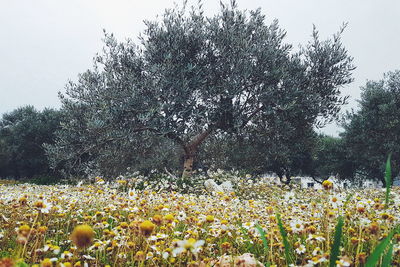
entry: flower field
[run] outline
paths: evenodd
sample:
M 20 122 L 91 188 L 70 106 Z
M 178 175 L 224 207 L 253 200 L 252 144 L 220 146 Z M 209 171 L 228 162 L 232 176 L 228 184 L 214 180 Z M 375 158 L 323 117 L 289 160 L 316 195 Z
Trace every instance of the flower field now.
M 27 184 L 0 184 L 0 266 L 209 266 L 368 266 L 368 261 L 382 249 L 374 265 L 400 266 L 400 234 L 396 229 L 400 221 L 400 190 L 393 187 L 389 205 L 385 206 L 385 191 L 378 189 L 350 190 L 340 190 L 327 181 L 323 190 L 287 189 L 269 184 L 261 179 L 250 183 L 242 181 L 236 184 L 233 192 L 178 193 L 171 190 L 134 189 L 134 180 L 127 179 L 106 183 L 101 179 L 91 184 L 42 186 Z M 338 254 L 334 262 L 329 259 Z

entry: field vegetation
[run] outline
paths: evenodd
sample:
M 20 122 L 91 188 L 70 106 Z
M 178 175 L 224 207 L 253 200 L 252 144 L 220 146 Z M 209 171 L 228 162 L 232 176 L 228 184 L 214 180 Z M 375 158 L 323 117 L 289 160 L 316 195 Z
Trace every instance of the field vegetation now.
M 161 179 L 152 181 L 140 176 L 128 178 L 121 177 L 110 183 L 99 177 L 91 184 L 41 186 L 29 184 L 0 185 L 0 207 L 2 211 L 0 222 L 0 244 L 1 266 L 11 266 L 10 262 L 24 266 L 28 265 L 43 266 L 285 266 L 388 266 L 400 264 L 400 234 L 398 230 L 400 205 L 399 188 L 392 188 L 387 197 L 384 189 L 345 190 L 338 188 L 329 181 L 324 181 L 322 190 L 294 188 L 290 190 L 281 186 L 273 186 L 265 180 L 220 173 L 213 174 L 216 180 L 223 179 L 231 181 L 235 187 L 233 192 L 207 192 L 200 183 L 188 188 Z

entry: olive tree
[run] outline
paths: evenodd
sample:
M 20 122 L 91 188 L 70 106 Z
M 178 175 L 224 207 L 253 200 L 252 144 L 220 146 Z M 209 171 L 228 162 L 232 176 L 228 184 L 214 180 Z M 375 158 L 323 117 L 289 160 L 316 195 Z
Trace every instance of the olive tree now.
M 289 114 L 293 110 L 302 111 L 301 119 L 308 125 L 320 126 L 337 115 L 341 105 L 345 103 L 346 97 L 341 97 L 340 88 L 351 81 L 352 60 L 340 40 L 341 31 L 328 40 L 321 41 L 315 28 L 311 41 L 296 52 L 291 45 L 284 42 L 285 31 L 280 28 L 276 20 L 269 24 L 259 9 L 252 11 L 240 11 L 234 0 L 228 5 L 221 4 L 220 12 L 212 17 L 205 16 L 201 6 L 189 8 L 185 7 L 166 10 L 160 20 L 145 22 L 146 28 L 140 36 L 138 45 L 131 40 L 119 42 L 110 34 L 105 34 L 105 49 L 95 57 L 93 68 L 80 75 L 78 81 L 68 83 L 65 94 L 60 95 L 66 117 L 56 145 L 48 147 L 49 154 L 60 160 L 78 163 L 107 153 L 107 147 L 120 145 L 143 151 L 152 146 L 154 140 L 171 139 L 183 154 L 183 176 L 187 177 L 191 175 L 193 163 L 201 145 L 207 138 L 220 132 L 241 134 L 248 126 L 261 124 L 267 127 L 274 127 L 270 122 L 280 113 Z
M 348 113 L 347 120 L 343 125 L 345 130 L 342 136 L 348 154 L 355 167 L 355 174 L 382 182 L 385 187 L 386 183 L 384 177 L 386 159 L 389 153 L 392 153 L 392 171 L 394 178 L 400 174 L 399 166 L 400 164 L 400 69 L 386 74 L 383 79 L 376 81 L 369 81 L 362 88 L 361 100 L 359 102 L 359 111 Z

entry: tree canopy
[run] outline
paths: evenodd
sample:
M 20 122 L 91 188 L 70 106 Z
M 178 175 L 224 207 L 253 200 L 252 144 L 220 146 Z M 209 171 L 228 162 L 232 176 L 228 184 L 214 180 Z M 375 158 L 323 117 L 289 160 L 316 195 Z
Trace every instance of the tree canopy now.
M 55 145 L 47 147 L 54 166 L 67 166 L 71 169 L 90 164 L 98 165 L 98 159 L 102 157 L 112 158 L 112 151 L 137 151 L 137 155 L 143 155 L 151 151 L 157 155 L 163 147 L 158 145 L 169 140 L 182 152 L 184 164 L 183 176 L 190 176 L 195 158 L 202 143 L 209 137 L 217 134 L 230 133 L 226 136 L 238 136 L 249 131 L 259 132 L 264 130 L 278 133 L 289 128 L 291 133 L 299 124 L 304 129 L 322 125 L 335 118 L 346 99 L 340 92 L 342 86 L 351 82 L 352 60 L 343 46 L 340 37 L 342 29 L 330 39 L 321 41 L 315 28 L 311 41 L 296 52 L 291 45 L 284 42 L 286 32 L 280 28 L 277 21 L 268 24 L 260 9 L 252 11 L 240 11 L 233 0 L 230 5 L 221 4 L 220 13 L 206 18 L 201 7 L 167 9 L 160 20 L 146 22 L 146 29 L 140 36 L 140 43 L 136 44 L 131 40 L 119 42 L 110 34 L 105 35 L 105 49 L 95 57 L 93 69 L 79 75 L 78 82 L 71 82 L 67 85 L 65 94 L 60 94 L 65 117 Z M 125 156 L 121 153 L 119 157 L 122 162 Z
M 23 178 L 31 178 L 38 175 L 45 175 L 51 173 L 43 145 L 45 143 L 52 144 L 54 139 L 54 133 L 59 126 L 61 117 L 59 111 L 48 109 L 41 111 L 37 111 L 33 106 L 25 106 L 4 114 L 0 120 L 0 177 Z
M 359 102 L 359 111 L 348 113 L 347 120 L 344 124 L 345 131 L 342 135 L 350 157 L 357 167 L 357 173 L 372 179 L 379 180 L 385 185 L 384 175 L 386 159 L 389 153 L 392 153 L 392 171 L 394 177 L 399 175 L 400 157 L 400 71 L 398 70 L 386 74 L 383 79 L 376 81 L 368 81 L 362 89 L 361 99 Z

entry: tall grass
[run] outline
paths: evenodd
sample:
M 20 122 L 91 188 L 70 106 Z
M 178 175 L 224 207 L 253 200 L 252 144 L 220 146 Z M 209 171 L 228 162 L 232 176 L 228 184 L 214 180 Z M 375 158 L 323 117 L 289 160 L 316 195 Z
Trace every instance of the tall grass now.
M 270 266 L 269 258 L 268 254 L 269 248 L 268 242 L 266 238 L 266 234 L 265 232 L 260 225 L 256 224 L 258 225 L 255 226 L 259 233 L 261 237 L 261 239 L 263 243 L 264 248 L 264 252 L 266 256 L 267 260 L 265 266 L 268 267 Z
M 382 267 L 387 267 L 391 266 L 392 261 L 393 251 L 394 244 L 392 243 L 391 243 L 388 250 L 383 259 L 382 263 Z
M 336 266 L 336 262 L 338 259 L 340 250 L 340 246 L 342 237 L 342 229 L 344 224 L 344 220 L 342 216 L 339 216 L 339 217 L 335 230 L 334 241 L 331 250 L 330 257 L 330 261 L 329 265 L 330 267 L 334 267 Z
M 293 263 L 294 259 L 292 246 L 290 244 L 287 238 L 287 233 L 283 225 L 280 214 L 277 214 L 276 216 L 278 223 L 278 225 L 281 236 L 282 237 L 285 251 L 285 257 L 287 265 L 289 265 Z
M 392 239 L 395 232 L 395 230 L 392 230 L 390 234 L 378 244 L 368 258 L 366 263 L 365 266 L 366 267 L 373 267 L 378 266 L 379 260 L 380 262 L 381 257 L 385 251 Z M 389 261 L 389 265 L 390 267 L 391 255 L 392 254 L 388 255 L 387 256 L 385 260 L 386 262 Z

